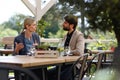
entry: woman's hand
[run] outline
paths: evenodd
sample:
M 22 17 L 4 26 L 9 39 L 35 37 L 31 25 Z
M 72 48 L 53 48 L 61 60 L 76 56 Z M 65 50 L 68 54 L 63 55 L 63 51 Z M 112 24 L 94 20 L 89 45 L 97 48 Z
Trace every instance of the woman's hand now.
M 19 51 L 20 50 L 23 48 L 24 48 L 24 47 L 23 43 L 17 43 L 16 41 L 15 45 L 16 45 L 15 49 L 15 53 L 17 53 L 18 55 Z

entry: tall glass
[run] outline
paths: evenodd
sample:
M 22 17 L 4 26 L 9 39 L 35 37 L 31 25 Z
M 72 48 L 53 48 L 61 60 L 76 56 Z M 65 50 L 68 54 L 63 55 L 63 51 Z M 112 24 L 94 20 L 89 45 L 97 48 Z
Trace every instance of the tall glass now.
M 69 55 L 71 50 L 70 47 L 71 46 L 66 46 L 64 49 L 64 55 L 67 56 Z
M 57 48 L 59 52 L 59 53 L 60 56 L 64 56 L 64 41 L 61 39 L 58 45 L 58 48 Z

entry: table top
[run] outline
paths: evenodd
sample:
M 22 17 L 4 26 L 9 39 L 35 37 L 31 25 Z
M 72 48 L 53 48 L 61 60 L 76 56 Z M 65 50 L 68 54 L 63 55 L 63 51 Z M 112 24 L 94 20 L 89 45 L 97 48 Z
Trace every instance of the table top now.
M 29 67 L 40 66 L 44 65 L 57 64 L 68 62 L 76 61 L 79 57 L 80 56 L 68 56 L 64 57 L 52 58 L 36 58 L 32 56 L 23 56 L 17 55 L 19 56 L 0 56 L 0 63 L 10 64 L 17 65 L 23 67 Z M 89 59 L 91 58 L 89 57 L 88 57 Z
M 98 52 L 103 52 L 107 54 L 110 54 L 114 52 L 115 51 L 109 50 L 91 50 L 93 54 L 100 53 Z
M 36 58 L 32 56 L 0 56 L 0 63 L 12 64 L 17 65 L 23 67 L 28 67 L 37 66 L 44 65 L 53 64 L 62 63 L 66 61 L 62 58 Z
M 77 60 L 80 56 L 66 56 L 62 58 L 66 59 L 65 60 L 65 62 L 72 62 Z M 92 56 L 88 56 L 87 60 L 89 60 L 93 58 Z

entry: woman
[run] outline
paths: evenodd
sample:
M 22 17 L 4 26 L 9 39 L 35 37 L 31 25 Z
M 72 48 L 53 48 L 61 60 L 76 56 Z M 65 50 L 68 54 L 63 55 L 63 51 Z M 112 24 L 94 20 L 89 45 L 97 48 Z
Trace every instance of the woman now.
M 21 34 L 16 37 L 15 36 L 14 43 L 14 53 L 18 55 L 27 55 L 32 47 L 40 44 L 40 39 L 37 33 L 35 33 L 36 29 L 36 21 L 34 19 L 30 18 L 26 18 L 24 21 L 24 28 Z
M 34 47 L 40 44 L 40 39 L 38 34 L 36 32 L 35 34 L 36 28 L 36 21 L 32 18 L 26 18 L 24 21 L 24 27 L 22 33 L 16 37 L 15 36 L 14 43 L 14 54 L 17 55 L 27 55 L 32 47 Z M 33 71 L 37 76 L 37 77 L 41 79 L 42 75 L 42 73 L 41 69 L 31 69 L 31 71 Z M 16 72 L 15 72 L 16 74 L 18 73 Z

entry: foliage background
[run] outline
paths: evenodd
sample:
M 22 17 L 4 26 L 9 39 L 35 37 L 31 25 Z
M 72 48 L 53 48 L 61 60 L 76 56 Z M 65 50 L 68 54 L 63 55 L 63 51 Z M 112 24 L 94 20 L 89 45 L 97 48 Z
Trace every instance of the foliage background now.
M 110 19 L 109 11 L 114 9 L 116 10 L 110 13 L 116 13 L 116 11 L 119 13 L 117 9 L 115 4 L 119 4 L 119 0 L 84 0 L 58 0 L 58 2 L 48 11 L 47 12 L 38 23 L 37 31 L 40 36 L 44 38 L 62 38 L 66 33 L 66 32 L 62 30 L 63 17 L 68 14 L 73 14 L 79 17 L 78 30 L 82 31 L 84 33 L 85 37 L 89 34 L 90 35 L 94 38 L 92 39 L 103 39 L 101 40 L 107 39 L 111 39 L 115 40 L 116 38 L 113 27 L 113 24 L 111 23 L 110 22 L 108 26 L 107 23 L 112 21 Z M 3 23 L 0 25 L 1 30 L 0 35 L 1 39 L 4 36 L 14 36 L 18 35 L 21 31 L 23 26 L 23 20 L 29 15 L 18 14 L 14 14 L 16 15 L 11 16 L 11 18 L 7 21 Z M 115 16 L 114 16 L 117 21 L 118 18 L 116 18 L 117 16 L 116 14 Z M 112 1 L 114 3 L 112 7 L 111 5 Z M 110 45 L 114 45 L 114 43 L 110 43 Z M 97 44 L 94 45 L 97 46 Z M 111 24 L 111 28 L 110 26 Z M 119 17 L 119 14 L 118 15 Z M 104 25 L 105 24 L 107 25 Z M 119 28 L 119 25 L 118 26 Z M 115 45 L 116 47 L 116 44 Z

